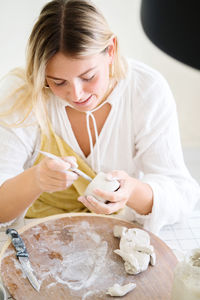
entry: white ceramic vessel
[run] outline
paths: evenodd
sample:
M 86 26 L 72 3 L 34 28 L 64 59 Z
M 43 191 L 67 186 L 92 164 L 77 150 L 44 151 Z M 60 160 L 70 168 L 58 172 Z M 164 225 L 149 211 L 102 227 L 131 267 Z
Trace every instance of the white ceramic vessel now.
M 119 187 L 120 185 L 119 181 L 115 180 L 108 180 L 106 174 L 102 172 L 99 172 L 96 176 L 90 183 L 87 187 L 85 191 L 84 195 L 88 196 L 90 195 L 94 197 L 98 200 L 102 202 L 106 202 L 106 200 L 99 196 L 93 193 L 93 190 L 98 188 L 107 192 L 112 192 L 116 191 Z
M 199 300 L 200 298 L 200 247 L 199 249 L 195 249 L 188 253 L 183 261 L 179 262 L 175 270 L 174 277 L 174 279 L 172 291 L 172 300 Z

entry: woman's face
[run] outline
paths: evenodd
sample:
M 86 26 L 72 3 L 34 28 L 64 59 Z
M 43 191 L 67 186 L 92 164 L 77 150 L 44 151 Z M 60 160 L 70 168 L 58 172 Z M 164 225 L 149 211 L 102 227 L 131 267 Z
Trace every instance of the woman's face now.
M 81 58 L 74 58 L 67 56 L 60 52 L 56 53 L 49 61 L 47 65 L 46 72 L 46 79 L 49 86 L 52 92 L 57 96 L 61 98 L 66 101 L 76 109 L 80 111 L 89 111 L 95 108 L 103 101 L 109 85 L 109 68 L 112 61 L 112 49 L 107 51 L 107 52 Z

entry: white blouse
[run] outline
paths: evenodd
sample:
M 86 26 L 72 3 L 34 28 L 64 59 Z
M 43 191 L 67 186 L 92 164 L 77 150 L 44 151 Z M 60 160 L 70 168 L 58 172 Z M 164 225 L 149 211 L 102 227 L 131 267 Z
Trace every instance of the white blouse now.
M 126 171 L 129 175 L 140 179 L 150 185 L 153 190 L 154 198 L 152 213 L 146 216 L 137 214 L 133 209 L 127 209 L 132 219 L 140 223 L 147 229 L 156 233 L 165 225 L 179 221 L 191 211 L 200 197 L 200 190 L 199 186 L 189 173 L 185 165 L 181 147 L 175 102 L 166 80 L 158 72 L 138 61 L 128 60 L 128 70 L 126 78 L 120 81 L 106 101 L 111 104 L 111 110 L 99 136 L 100 167 L 102 171 L 107 172 L 118 169 Z M 36 149 L 40 147 L 40 132 L 33 113 L 26 122 L 31 125 L 19 128 L 11 128 L 0 126 L 0 186 L 8 179 L 17 175 L 33 165 L 37 156 Z M 79 146 L 74 134 L 65 109 L 68 103 L 52 94 L 47 105 L 51 122 L 55 132 L 61 137 L 91 166 L 93 158 L 91 154 L 86 158 Z M 0 98 L 1 103 L 9 93 L 20 84 L 21 79 L 11 75 L 4 78 L 0 84 Z M 16 113 L 5 119 L 7 123 L 18 121 L 19 117 Z M 95 144 L 93 151 L 94 162 L 97 161 L 98 148 Z M 6 103 L 0 106 L 1 112 L 12 104 Z M 97 163 L 93 167 L 97 172 Z

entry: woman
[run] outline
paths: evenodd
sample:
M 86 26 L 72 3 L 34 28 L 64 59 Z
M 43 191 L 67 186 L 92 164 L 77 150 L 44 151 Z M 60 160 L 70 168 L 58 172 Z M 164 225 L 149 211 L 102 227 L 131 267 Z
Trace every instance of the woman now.
M 107 214 L 118 213 L 123 214 L 130 213 L 132 219 L 142 224 L 147 229 L 157 232 L 163 225 L 176 222 L 193 208 L 199 197 L 199 188 L 186 169 L 183 159 L 178 128 L 175 104 L 168 85 L 160 74 L 143 64 L 132 60 L 124 59 L 120 56 L 117 37 L 111 32 L 103 16 L 89 0 L 54 0 L 45 5 L 33 29 L 28 42 L 26 71 L 15 70 L 1 82 L 1 122 L 0 133 L 1 137 L 0 154 L 0 221 L 3 225 L 11 223 L 22 214 L 29 218 L 42 217 L 58 213 L 91 211 L 97 213 Z M 83 194 L 88 182 L 71 171 L 70 168 L 77 166 L 91 177 L 101 170 L 108 173 L 108 179 L 117 178 L 121 184 L 118 191 L 110 193 L 95 189 L 96 194 L 109 201 L 106 205 L 89 196 L 84 198 Z M 47 158 L 38 152 L 39 149 L 63 157 L 63 163 Z

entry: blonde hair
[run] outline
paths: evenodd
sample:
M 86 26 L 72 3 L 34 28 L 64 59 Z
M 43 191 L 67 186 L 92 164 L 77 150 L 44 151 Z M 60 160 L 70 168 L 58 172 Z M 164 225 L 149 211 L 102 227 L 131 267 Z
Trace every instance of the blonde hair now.
M 4 117 L 16 109 L 25 109 L 26 112 L 22 120 L 14 126 L 21 126 L 31 111 L 34 111 L 40 126 L 43 131 L 48 132 L 48 116 L 46 103 L 48 100 L 49 91 L 45 88 L 45 74 L 46 66 L 50 58 L 58 52 L 61 52 L 69 56 L 78 58 L 89 55 L 106 52 L 111 41 L 115 36 L 115 52 L 112 73 L 113 78 L 118 81 L 125 77 L 126 69 L 126 64 L 124 59 L 120 56 L 117 38 L 110 29 L 105 19 L 102 14 L 90 0 L 54 0 L 47 3 L 42 9 L 38 19 L 34 26 L 27 45 L 27 56 L 25 73 L 14 70 L 15 75 L 23 77 L 25 83 L 16 91 L 18 96 L 15 106 L 10 110 L 4 113 Z

